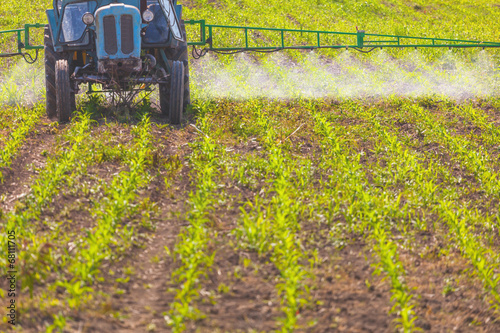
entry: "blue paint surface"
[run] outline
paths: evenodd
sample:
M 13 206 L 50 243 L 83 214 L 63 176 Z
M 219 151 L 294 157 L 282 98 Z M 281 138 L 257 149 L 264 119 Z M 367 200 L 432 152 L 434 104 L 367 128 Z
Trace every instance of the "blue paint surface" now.
M 148 5 L 155 15 L 155 19 L 148 25 L 143 24 L 140 14 L 140 0 L 96 0 L 91 1 L 73 0 L 54 1 L 55 8 L 46 11 L 55 51 L 60 52 L 67 50 L 83 49 L 94 56 L 93 48 L 90 44 L 89 31 L 95 31 L 97 35 L 96 48 L 98 59 L 105 57 L 112 59 L 132 57 L 140 57 L 141 48 L 162 48 L 169 47 L 174 41 L 167 19 L 157 0 L 148 0 Z M 114 55 L 106 55 L 104 51 L 104 39 L 99 24 L 102 28 L 102 17 L 106 15 L 114 15 L 117 23 L 117 40 L 119 52 L 121 49 L 121 35 L 119 27 L 120 21 L 119 16 L 124 13 L 131 14 L 134 18 L 134 44 L 135 48 L 133 54 L 125 55 L 120 52 Z M 80 17 L 87 11 L 93 13 L 96 19 L 94 24 L 86 28 Z M 177 5 L 175 0 L 171 0 L 174 5 L 176 17 L 180 20 L 182 16 L 182 5 Z M 146 26 L 145 36 L 141 37 L 140 30 Z
M 139 9 L 134 6 L 126 5 L 121 3 L 111 4 L 111 5 L 102 7 L 97 10 L 95 14 L 96 21 L 95 19 L 97 39 L 96 43 L 97 57 L 99 60 L 104 59 L 124 59 L 132 57 L 139 58 L 141 51 L 141 40 L 140 31 L 142 27 L 142 21 Z M 104 43 L 103 18 L 109 15 L 115 16 L 115 20 L 117 37 L 118 52 L 114 55 L 110 55 L 105 52 Z M 133 24 L 134 30 L 133 34 L 134 42 L 134 49 L 132 53 L 128 54 L 122 54 L 122 40 L 120 22 L 120 17 L 123 15 L 131 15 L 133 19 Z

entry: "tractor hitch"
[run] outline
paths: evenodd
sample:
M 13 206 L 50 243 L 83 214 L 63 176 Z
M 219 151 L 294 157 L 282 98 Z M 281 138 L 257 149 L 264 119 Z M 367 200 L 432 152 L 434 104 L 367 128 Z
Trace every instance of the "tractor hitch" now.
M 107 75 L 83 75 L 72 78 L 77 82 L 82 83 L 103 84 L 107 85 L 113 82 L 113 78 Z M 133 85 L 146 84 L 151 84 L 168 83 L 166 77 L 157 78 L 155 77 L 138 77 L 134 78 L 128 78 L 125 82 Z

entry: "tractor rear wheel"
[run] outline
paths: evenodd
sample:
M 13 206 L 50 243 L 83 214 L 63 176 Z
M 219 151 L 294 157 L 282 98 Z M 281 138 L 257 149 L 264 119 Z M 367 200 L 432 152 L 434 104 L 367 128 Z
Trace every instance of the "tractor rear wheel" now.
M 169 116 L 169 123 L 176 125 L 181 124 L 184 107 L 184 64 L 179 61 L 173 61 L 171 71 L 168 84 L 160 84 L 160 101 L 162 113 Z
M 56 62 L 55 67 L 55 86 L 57 91 L 56 98 L 56 102 L 57 118 L 60 123 L 68 122 L 74 106 L 75 104 L 75 96 L 71 89 L 71 85 L 70 78 L 68 61 L 65 59 L 61 59 Z
M 189 66 L 189 54 L 188 50 L 186 30 L 185 25 L 182 19 L 180 26 L 184 40 L 184 42 L 174 41 L 177 45 L 173 48 L 166 48 L 165 52 L 167 59 L 174 61 L 181 61 L 184 65 L 184 92 L 183 90 L 184 98 L 184 104 L 183 111 L 185 111 L 191 100 L 190 97 L 190 89 Z
M 54 118 L 57 114 L 56 107 L 56 96 L 55 71 L 55 67 L 56 63 L 60 58 L 58 54 L 54 50 L 53 43 L 49 28 L 48 26 L 45 26 L 44 32 L 45 74 L 46 100 L 46 110 L 48 118 Z

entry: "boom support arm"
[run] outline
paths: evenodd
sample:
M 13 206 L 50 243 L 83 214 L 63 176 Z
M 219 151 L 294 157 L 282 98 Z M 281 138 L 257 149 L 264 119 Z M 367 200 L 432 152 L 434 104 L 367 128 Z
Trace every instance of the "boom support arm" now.
M 45 48 L 42 46 L 37 46 L 31 45 L 30 40 L 30 29 L 37 29 L 42 28 L 46 25 L 36 23 L 38 24 L 25 24 L 24 28 L 4 31 L 0 31 L 0 36 L 5 34 L 10 35 L 14 35 L 17 40 L 17 52 L 0 53 L 0 58 L 18 56 L 23 56 L 27 62 L 32 63 L 36 62 L 37 56 L 33 59 L 31 55 L 27 53 L 23 52 L 23 50 L 36 50 L 38 56 L 38 50 Z

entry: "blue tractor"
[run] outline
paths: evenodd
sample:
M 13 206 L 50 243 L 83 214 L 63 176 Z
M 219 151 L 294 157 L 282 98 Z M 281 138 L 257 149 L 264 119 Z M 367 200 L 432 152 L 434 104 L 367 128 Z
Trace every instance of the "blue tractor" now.
M 81 84 L 88 83 L 90 92 L 96 84 L 102 85 L 104 91 L 126 91 L 143 90 L 145 86 L 158 85 L 161 114 L 167 115 L 171 124 L 180 124 L 186 107 L 190 102 L 188 53 L 185 28 L 182 18 L 182 6 L 177 4 L 175 0 L 53 0 L 53 9 L 47 10 L 48 23 L 45 27 L 44 37 L 46 85 L 46 108 L 48 116 L 62 122 L 67 122 L 76 107 L 75 98 Z

